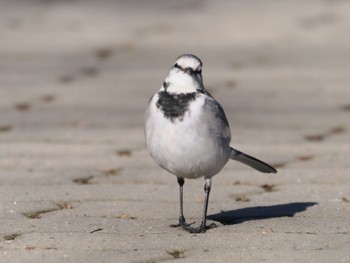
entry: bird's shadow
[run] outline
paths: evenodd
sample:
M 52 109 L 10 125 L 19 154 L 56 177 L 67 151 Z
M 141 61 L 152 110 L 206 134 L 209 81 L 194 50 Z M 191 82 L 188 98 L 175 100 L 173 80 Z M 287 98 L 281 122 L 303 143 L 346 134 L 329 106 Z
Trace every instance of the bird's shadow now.
M 225 225 L 238 224 L 247 221 L 263 219 L 275 218 L 282 217 L 293 217 L 297 213 L 307 210 L 306 208 L 319 204 L 315 202 L 295 202 L 293 203 L 281 204 L 277 205 L 267 206 L 263 206 L 251 207 L 221 212 L 216 214 L 210 215 L 207 218 L 211 220 L 219 222 Z

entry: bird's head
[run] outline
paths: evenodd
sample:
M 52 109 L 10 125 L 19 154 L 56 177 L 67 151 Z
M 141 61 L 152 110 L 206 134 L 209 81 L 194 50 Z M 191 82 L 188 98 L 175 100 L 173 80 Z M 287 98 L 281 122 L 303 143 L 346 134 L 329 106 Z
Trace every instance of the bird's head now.
M 197 56 L 189 54 L 185 54 L 178 57 L 174 65 L 169 72 L 167 78 L 166 78 L 162 88 L 171 93 L 190 93 L 203 90 L 202 74 L 202 62 Z

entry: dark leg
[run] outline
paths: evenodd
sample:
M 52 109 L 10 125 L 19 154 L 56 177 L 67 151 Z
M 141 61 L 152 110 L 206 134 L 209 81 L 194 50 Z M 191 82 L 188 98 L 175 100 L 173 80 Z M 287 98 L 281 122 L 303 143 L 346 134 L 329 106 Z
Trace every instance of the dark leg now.
M 187 224 L 184 216 L 183 209 L 183 186 L 185 182 L 184 178 L 180 177 L 177 177 L 177 181 L 179 185 L 179 190 L 180 190 L 179 194 L 180 198 L 180 213 L 179 222 L 180 223 L 171 225 L 171 227 L 181 227 L 185 228 L 190 226 L 190 224 Z
M 216 226 L 214 223 L 208 226 L 206 224 L 206 219 L 208 206 L 209 200 L 209 196 L 211 188 L 211 178 L 206 178 L 204 184 L 205 198 L 202 221 L 199 227 L 198 228 L 194 228 L 189 226 L 185 227 L 183 225 L 183 228 L 191 233 L 202 233 L 206 232 L 206 230 L 216 227 Z
M 205 199 L 203 211 L 202 221 L 200 226 L 200 230 L 204 230 L 205 232 L 206 224 L 206 219 L 208 206 L 209 200 L 209 196 L 211 188 L 211 179 L 209 178 L 210 179 L 205 179 L 204 186 L 205 195 Z

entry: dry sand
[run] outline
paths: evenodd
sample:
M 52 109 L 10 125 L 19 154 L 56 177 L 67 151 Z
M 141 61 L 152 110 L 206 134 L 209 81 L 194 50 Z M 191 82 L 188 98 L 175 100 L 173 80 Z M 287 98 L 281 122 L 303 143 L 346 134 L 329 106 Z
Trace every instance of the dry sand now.
M 163 261 L 194 262 L 350 262 L 350 147 L 349 143 L 350 119 L 350 2 L 341 0 L 297 1 L 160 1 L 92 1 L 37 0 L 19 1 L 1 0 L 0 16 L 0 262 L 159 262 Z M 176 178 L 155 165 L 146 150 L 143 134 L 143 112 L 150 96 L 157 91 L 176 57 L 183 53 L 194 53 L 203 59 L 205 85 L 223 106 L 231 125 L 233 146 L 275 165 L 280 172 L 276 175 L 265 175 L 232 161 L 214 178 L 208 214 L 210 221 L 219 226 L 203 234 L 192 234 L 168 227 L 178 219 L 178 189 Z M 199 223 L 203 201 L 202 179 L 185 183 L 185 216 Z

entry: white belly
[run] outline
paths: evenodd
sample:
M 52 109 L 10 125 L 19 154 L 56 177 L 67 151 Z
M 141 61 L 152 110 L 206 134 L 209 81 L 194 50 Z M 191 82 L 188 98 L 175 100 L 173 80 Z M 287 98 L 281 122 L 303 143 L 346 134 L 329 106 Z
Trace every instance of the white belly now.
M 211 177 L 218 173 L 228 161 L 230 153 L 229 140 L 224 140 L 211 132 L 206 121 L 206 118 L 202 118 L 202 106 L 205 100 L 199 98 L 191 104 L 188 112 L 186 112 L 182 121 L 178 119 L 173 121 L 164 117 L 162 112 L 151 102 L 149 108 L 146 113 L 145 128 L 146 139 L 149 152 L 155 161 L 163 168 L 177 176 L 186 178 Z

